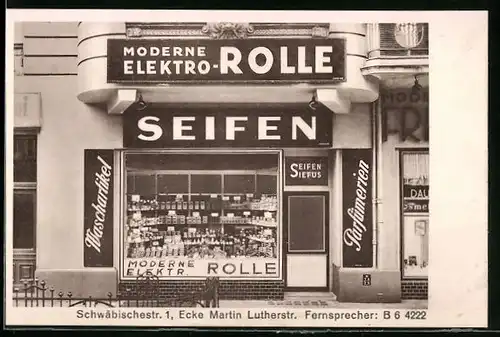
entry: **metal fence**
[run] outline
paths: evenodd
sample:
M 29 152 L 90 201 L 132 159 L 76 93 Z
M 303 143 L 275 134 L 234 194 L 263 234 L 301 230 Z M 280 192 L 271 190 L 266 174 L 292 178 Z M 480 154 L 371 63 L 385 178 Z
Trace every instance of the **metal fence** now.
M 45 281 L 36 279 L 32 282 L 25 282 L 23 289 L 15 288 L 13 302 L 15 307 L 106 307 L 110 308 L 119 307 L 219 307 L 219 278 L 207 278 L 203 287 L 196 291 L 168 298 L 164 298 L 159 295 L 158 279 L 154 275 L 143 274 L 138 277 L 135 283 L 134 289 L 130 289 L 124 294 L 113 295 L 112 293 L 107 293 L 105 297 L 91 297 L 93 296 L 81 297 L 73 296 L 72 292 L 57 292 L 54 288 L 47 285 Z

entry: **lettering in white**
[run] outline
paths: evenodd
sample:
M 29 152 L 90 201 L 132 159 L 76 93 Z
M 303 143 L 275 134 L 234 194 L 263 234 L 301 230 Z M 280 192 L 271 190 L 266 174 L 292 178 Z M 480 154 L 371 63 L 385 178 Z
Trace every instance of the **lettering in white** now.
M 229 47 L 225 46 L 220 48 L 220 68 L 221 74 L 228 74 L 230 68 L 234 74 L 242 74 L 242 70 L 239 68 L 239 64 L 242 58 L 241 52 L 235 47 Z M 233 55 L 231 59 L 229 59 L 229 55 Z
M 265 74 L 269 72 L 272 67 L 274 60 L 273 54 L 268 48 L 264 47 L 258 47 L 253 49 L 250 52 L 248 56 L 248 64 L 251 69 L 257 74 Z M 265 62 L 262 66 L 257 63 L 256 59 L 258 55 L 263 55 L 265 58 Z
M 147 136 L 143 134 L 142 133 L 138 135 L 138 138 L 145 141 L 156 141 L 162 136 L 163 132 L 162 128 L 159 125 L 151 123 L 147 123 L 152 121 L 154 122 L 158 122 L 161 120 L 157 117 L 151 116 L 145 116 L 138 121 L 138 128 L 142 131 L 149 132 L 153 134 L 151 136 Z
M 110 177 L 112 173 L 112 166 L 99 155 L 97 157 L 98 161 L 102 164 L 99 170 L 102 173 L 95 172 L 96 178 L 94 182 L 98 190 L 96 197 L 97 205 L 92 202 L 91 207 L 95 210 L 92 228 L 87 228 L 85 232 L 84 243 L 87 247 L 92 248 L 99 253 L 101 253 L 101 242 L 104 232 L 104 224 L 106 220 L 109 186 Z
M 283 45 L 280 49 L 281 59 L 281 73 L 284 74 L 294 74 L 296 71 L 295 66 L 292 66 L 288 65 L 288 47 L 284 46 Z
M 294 178 L 298 177 L 298 173 L 299 175 L 297 168 L 298 164 L 296 163 L 292 163 L 290 166 L 290 168 L 292 172 L 293 173 L 289 176 L 293 178 Z
M 176 140 L 195 140 L 195 136 L 193 135 L 187 135 L 183 134 L 183 131 L 192 131 L 192 126 L 188 125 L 184 125 L 183 122 L 188 121 L 195 121 L 195 117 L 184 117 L 174 116 L 173 119 L 173 139 Z
M 123 55 L 126 56 L 134 56 L 134 47 L 124 47 L 123 51 Z
M 132 75 L 134 74 L 133 67 L 133 60 L 125 60 L 124 63 L 124 74 L 128 75 Z
M 325 63 L 330 62 L 330 57 L 325 56 L 325 53 L 332 53 L 334 47 L 330 46 L 316 46 L 315 51 L 316 55 L 315 60 L 315 72 L 318 73 L 332 73 L 333 71 L 333 67 L 331 66 L 325 66 Z
M 245 127 L 239 127 L 235 126 L 237 120 L 238 121 L 246 121 L 249 119 L 246 117 L 227 117 L 226 122 L 226 139 L 229 140 L 235 140 L 235 132 L 238 131 L 245 131 Z
M 311 119 L 311 125 L 307 124 L 302 118 L 303 117 L 298 117 L 294 116 L 293 118 L 292 116 L 292 138 L 293 140 L 297 140 L 297 129 L 300 129 L 305 136 L 310 140 L 315 140 L 316 138 L 316 116 L 312 116 Z
M 364 223 L 365 219 L 365 208 L 366 190 L 363 186 L 367 186 L 369 177 L 369 165 L 361 159 L 358 164 L 358 168 L 357 181 L 355 194 L 356 196 L 353 207 L 347 209 L 347 214 L 352 221 L 352 227 L 344 230 L 343 237 L 344 243 L 348 246 L 355 246 L 356 251 L 360 252 L 362 249 L 361 243 L 363 238 L 363 234 L 368 230 Z M 359 172 L 363 172 L 363 174 L 359 174 Z
M 269 120 L 270 121 L 280 121 L 282 117 L 259 117 L 258 120 L 258 139 L 263 140 L 280 140 L 280 135 L 270 135 L 269 136 L 268 131 L 277 131 L 279 126 L 275 125 L 268 125 Z

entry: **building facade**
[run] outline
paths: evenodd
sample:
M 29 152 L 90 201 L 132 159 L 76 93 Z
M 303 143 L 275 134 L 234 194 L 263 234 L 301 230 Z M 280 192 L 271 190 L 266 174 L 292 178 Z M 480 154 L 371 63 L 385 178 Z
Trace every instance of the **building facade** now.
M 429 154 L 428 131 L 428 25 L 420 23 L 388 24 L 150 23 L 32 22 L 15 26 L 14 210 L 14 287 L 36 277 L 61 290 L 84 296 L 126 292 L 142 273 L 151 273 L 159 277 L 164 296 L 197 288 L 209 276 L 220 276 L 222 299 L 280 299 L 288 291 L 317 291 L 334 293 L 340 302 L 395 302 L 411 298 L 427 299 Z

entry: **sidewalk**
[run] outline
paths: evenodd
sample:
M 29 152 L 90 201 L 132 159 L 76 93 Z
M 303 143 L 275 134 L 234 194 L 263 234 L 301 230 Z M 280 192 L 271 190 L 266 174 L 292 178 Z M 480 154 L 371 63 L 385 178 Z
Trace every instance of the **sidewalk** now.
M 405 300 L 400 303 L 351 303 L 339 302 L 330 300 L 326 301 L 304 301 L 301 303 L 298 301 L 257 301 L 247 300 L 243 301 L 221 300 L 220 303 L 220 308 L 233 308 L 237 309 L 242 308 L 247 308 L 251 309 L 256 308 L 287 308 L 328 309 L 428 309 L 428 300 Z

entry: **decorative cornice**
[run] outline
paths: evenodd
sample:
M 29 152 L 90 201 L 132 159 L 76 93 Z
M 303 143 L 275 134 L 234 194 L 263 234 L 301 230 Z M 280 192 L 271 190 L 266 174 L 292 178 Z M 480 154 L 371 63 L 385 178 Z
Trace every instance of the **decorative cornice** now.
M 248 34 L 252 34 L 254 31 L 253 27 L 247 23 L 236 23 L 220 22 L 215 23 L 208 23 L 202 27 L 201 32 L 208 35 L 212 38 L 217 39 L 231 39 L 233 38 L 240 39 L 247 38 Z
M 260 23 L 229 23 L 221 22 L 219 23 L 126 23 L 127 28 L 126 32 L 128 38 L 161 37 L 189 37 L 223 39 L 233 39 L 251 38 L 280 36 L 307 37 L 328 37 L 329 31 L 329 24 L 308 23 L 290 24 Z

